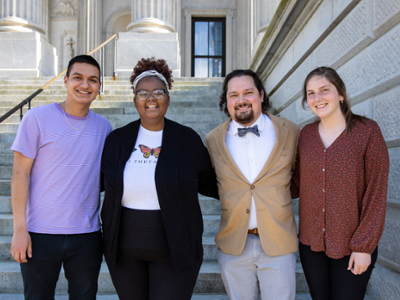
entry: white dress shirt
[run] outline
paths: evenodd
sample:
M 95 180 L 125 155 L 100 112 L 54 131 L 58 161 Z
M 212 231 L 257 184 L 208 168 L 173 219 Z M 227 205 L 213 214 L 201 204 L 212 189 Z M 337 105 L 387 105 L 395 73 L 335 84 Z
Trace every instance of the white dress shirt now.
M 274 146 L 276 139 L 276 135 L 274 125 L 268 116 L 262 113 L 260 116 L 250 127 L 257 125 L 259 130 L 260 135 L 258 138 L 254 133 L 249 132 L 243 137 L 238 137 L 238 128 L 243 128 L 243 126 L 233 120 L 231 122 L 226 133 L 225 142 L 230 153 L 234 161 L 239 169 L 249 182 L 250 184 L 253 183 L 267 161 Z M 249 229 L 257 228 L 256 208 L 255 206 L 254 197 L 252 197 L 251 206 Z

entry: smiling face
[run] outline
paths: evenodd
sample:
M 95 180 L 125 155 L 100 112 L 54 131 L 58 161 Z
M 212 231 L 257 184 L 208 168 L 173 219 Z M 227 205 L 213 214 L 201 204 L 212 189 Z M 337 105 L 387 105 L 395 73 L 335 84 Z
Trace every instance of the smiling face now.
M 343 101 L 344 97 L 339 95 L 338 91 L 334 85 L 328 80 L 322 76 L 313 76 L 308 82 L 306 87 L 307 103 L 310 108 L 314 114 L 320 118 L 321 120 L 325 120 L 338 117 L 342 119 L 343 115 L 340 106 L 340 101 Z
M 141 125 L 145 128 L 149 130 L 156 131 L 162 130 L 164 126 L 164 117 L 167 111 L 170 101 L 169 95 L 165 92 L 163 99 L 159 100 L 155 99 L 153 95 L 150 95 L 147 100 L 139 100 L 136 96 L 134 100 L 135 106 L 140 116 Z M 140 80 L 136 87 L 136 91 L 143 90 L 151 93 L 155 90 L 159 89 L 163 89 L 167 90 L 165 84 L 158 78 L 154 76 L 150 76 L 144 78 Z
M 262 112 L 262 104 L 264 95 L 262 90 L 260 94 L 254 83 L 253 77 L 245 75 L 246 76 L 235 77 L 228 81 L 226 99 L 227 97 L 227 108 L 229 113 L 233 120 L 240 124 L 244 126 L 248 126 L 254 123 L 258 119 Z
M 99 92 L 101 84 L 99 78 L 100 73 L 98 68 L 90 64 L 84 63 L 75 63 L 71 68 L 68 78 L 66 75 L 64 78 L 64 84 L 67 89 L 67 97 L 66 102 L 70 105 L 78 105 L 81 107 L 89 107 L 92 101 L 95 99 Z

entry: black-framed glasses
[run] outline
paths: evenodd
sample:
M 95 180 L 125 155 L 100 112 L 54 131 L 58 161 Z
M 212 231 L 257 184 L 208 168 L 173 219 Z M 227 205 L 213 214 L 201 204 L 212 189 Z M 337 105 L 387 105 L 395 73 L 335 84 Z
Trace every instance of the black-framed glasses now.
M 136 95 L 136 96 L 138 100 L 145 101 L 152 95 L 155 99 L 159 100 L 163 99 L 164 95 L 168 92 L 164 89 L 157 89 L 152 92 L 151 92 L 144 90 L 139 90 L 133 93 Z

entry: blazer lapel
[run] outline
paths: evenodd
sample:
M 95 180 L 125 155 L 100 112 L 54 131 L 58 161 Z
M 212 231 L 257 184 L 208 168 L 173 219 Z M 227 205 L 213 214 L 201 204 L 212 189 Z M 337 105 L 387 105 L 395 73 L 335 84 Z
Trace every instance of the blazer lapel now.
M 237 166 L 232 157 L 226 145 L 225 141 L 226 133 L 230 124 L 231 120 L 231 118 L 229 118 L 219 129 L 214 138 L 215 138 L 215 142 L 218 150 L 221 156 L 224 161 L 231 169 L 231 170 L 245 182 L 249 183 L 248 181 Z
M 283 119 L 274 116 L 267 112 L 266 115 L 270 118 L 273 123 L 275 130 L 276 136 L 276 140 L 274 146 L 268 159 L 263 168 L 258 175 L 254 182 L 256 182 L 262 178 L 269 170 L 275 163 L 279 158 L 285 146 L 288 135 L 288 129 L 284 125 Z

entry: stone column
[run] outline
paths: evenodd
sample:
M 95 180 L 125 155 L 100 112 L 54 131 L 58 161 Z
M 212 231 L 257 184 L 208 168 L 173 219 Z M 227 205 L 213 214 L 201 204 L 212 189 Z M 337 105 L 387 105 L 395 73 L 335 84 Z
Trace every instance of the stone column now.
M 154 57 L 157 59 L 165 59 L 173 73 L 174 76 L 180 76 L 180 64 L 179 43 L 178 34 L 172 24 L 175 20 L 176 7 L 180 5 L 180 0 L 132 0 L 131 15 L 131 22 L 127 27 L 128 32 L 120 33 L 119 36 L 117 52 L 118 70 L 118 76 L 126 76 L 131 74 L 133 68 L 141 58 L 147 58 Z
M 77 54 L 84 54 L 92 50 L 102 43 L 102 30 L 103 26 L 102 21 L 102 8 L 103 0 L 80 0 L 78 9 L 77 42 Z M 100 64 L 100 50 L 93 54 Z
M 3 31 L 10 32 L 8 31 L 21 32 L 31 32 L 35 31 L 45 36 L 47 36 L 49 7 L 48 0 L 0 0 L 0 32 Z
M 48 32 L 49 4 L 48 0 L 0 0 L 0 72 L 1 76 L 40 76 L 44 75 L 49 76 L 56 75 L 57 71 L 57 59 L 56 50 L 48 41 Z
M 162 33 L 166 33 L 175 32 L 175 28 L 172 24 L 173 6 L 173 0 L 132 0 L 132 4 L 131 23 L 127 26 L 127 31 L 134 32 L 144 33 L 145 32 Z
M 255 36 L 253 50 L 253 55 L 257 50 L 273 17 L 279 4 L 280 0 L 254 0 L 254 32 Z
M 234 21 L 235 25 L 234 31 L 235 33 L 235 40 L 233 48 L 234 56 L 233 69 L 246 69 L 249 67 L 253 41 L 252 34 L 252 25 L 253 9 L 252 5 L 248 5 L 250 1 L 237 1 L 236 13 L 236 17 Z

